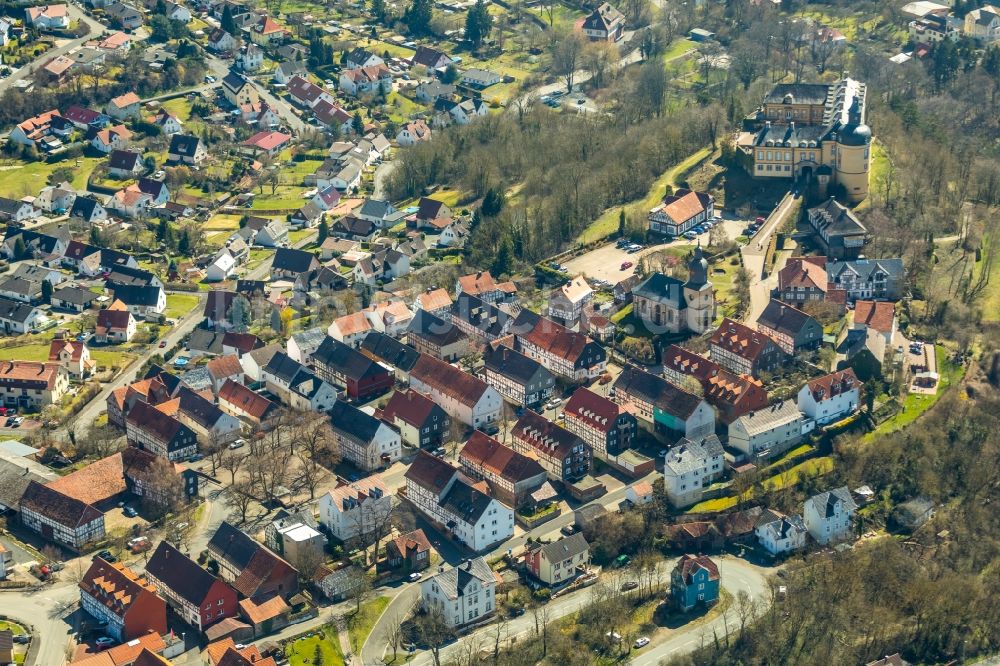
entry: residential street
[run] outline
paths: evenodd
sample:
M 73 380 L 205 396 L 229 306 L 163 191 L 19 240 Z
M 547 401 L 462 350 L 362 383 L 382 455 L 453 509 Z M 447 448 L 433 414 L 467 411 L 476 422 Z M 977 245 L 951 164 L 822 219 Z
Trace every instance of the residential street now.
M 18 81 L 28 77 L 42 64 L 53 58 L 67 53 L 105 31 L 106 27 L 85 14 L 79 6 L 68 2 L 67 6 L 70 19 L 79 21 L 88 26 L 89 30 L 87 34 L 77 39 L 66 41 L 62 44 L 51 49 L 35 60 L 12 72 L 10 76 L 0 81 L 0 94 L 4 93 Z
M 32 643 L 26 663 L 41 666 L 56 666 L 66 662 L 66 653 L 72 630 L 72 624 L 64 619 L 70 606 L 79 600 L 78 586 L 71 582 L 61 580 L 36 592 L 27 592 L 23 590 L 15 590 L 0 592 L 0 609 L 3 615 L 31 625 L 36 639 Z
M 287 102 L 274 96 L 262 85 L 251 79 L 262 101 L 266 103 L 279 114 L 288 127 L 297 134 L 308 129 L 308 125 L 297 116 Z M 229 73 L 230 63 L 215 56 L 207 51 L 203 51 L 205 56 L 205 60 L 212 75 L 220 81 Z

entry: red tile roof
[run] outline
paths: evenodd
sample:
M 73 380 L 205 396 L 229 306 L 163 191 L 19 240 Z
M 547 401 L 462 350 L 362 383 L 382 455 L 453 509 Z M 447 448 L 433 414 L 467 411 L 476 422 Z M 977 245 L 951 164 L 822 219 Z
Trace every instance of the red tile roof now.
M 807 385 L 814 398 L 818 401 L 825 400 L 859 387 L 860 383 L 854 372 L 851 368 L 829 374 L 819 378 L 810 381 Z
M 754 330 L 741 323 L 726 317 L 710 338 L 709 343 L 723 348 L 741 357 L 752 361 L 756 360 L 767 347 L 768 343 L 776 345 L 770 337 L 763 333 Z
M 410 372 L 411 380 L 416 379 L 429 387 L 433 391 L 437 391 L 450 397 L 466 405 L 474 405 L 489 387 L 484 381 L 445 362 L 422 353 Z
M 778 280 L 780 290 L 800 287 L 807 288 L 815 288 L 823 291 L 827 290 L 828 281 L 825 267 L 826 257 L 791 257 L 787 261 L 785 266 L 779 271 Z
M 437 406 L 429 397 L 415 390 L 396 391 L 382 410 L 382 419 L 391 424 L 397 417 L 404 422 L 413 426 L 422 427 Z
M 564 412 L 566 418 L 578 420 L 587 427 L 605 434 L 614 428 L 622 409 L 618 404 L 585 388 L 578 388 L 565 405 Z
M 855 302 L 854 319 L 855 324 L 863 324 L 881 333 L 890 333 L 895 319 L 895 308 L 893 303 L 881 301 L 869 301 L 859 300 Z
M 65 476 L 58 478 L 47 484 L 48 487 L 87 504 L 97 504 L 109 500 L 126 491 L 122 454 L 116 453 L 86 466 Z
M 536 461 L 505 446 L 495 439 L 476 429 L 460 453 L 460 461 L 474 467 L 481 467 L 502 478 L 515 483 L 545 474 L 544 470 Z
M 686 583 L 691 581 L 691 576 L 700 569 L 706 570 L 709 574 L 709 580 L 719 580 L 719 573 L 717 565 L 707 556 L 701 556 L 683 555 L 678 561 L 677 567 Z
M 79 584 L 79 588 L 87 593 L 116 616 L 123 618 L 135 602 L 144 597 L 150 598 L 156 595 L 156 587 L 145 578 L 137 574 L 120 562 L 110 563 L 98 556 L 93 559 L 92 563 Z M 166 608 L 164 604 L 161 618 L 149 616 L 145 618 L 152 623 L 151 629 L 160 632 L 166 632 Z M 163 621 L 156 622 L 159 618 Z
M 275 403 L 260 395 L 255 393 L 244 385 L 235 382 L 228 378 L 219 391 L 219 402 L 225 401 L 237 409 L 256 419 L 261 419 L 266 417 L 270 411 L 277 408 Z

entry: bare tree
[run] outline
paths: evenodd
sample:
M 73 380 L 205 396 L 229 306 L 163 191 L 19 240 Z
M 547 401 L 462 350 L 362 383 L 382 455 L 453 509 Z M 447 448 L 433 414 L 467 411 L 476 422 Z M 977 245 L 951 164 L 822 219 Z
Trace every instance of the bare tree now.
M 329 476 L 329 469 L 339 461 L 340 456 L 335 437 L 329 419 L 326 415 L 312 412 L 296 414 L 300 422 L 294 426 L 292 434 L 293 447 L 296 451 L 296 457 L 300 463 L 298 481 L 309 490 L 310 499 L 314 499 L 317 487 Z
M 502 616 L 492 626 L 490 630 L 490 637 L 492 645 L 492 657 L 494 666 L 496 666 L 499 659 L 501 646 L 507 634 L 507 627 L 508 623 L 506 618 Z
M 112 424 L 106 423 L 100 426 L 90 426 L 82 437 L 77 437 L 76 442 L 77 454 L 87 457 L 105 458 L 123 449 L 125 445 L 124 433 Z
M 550 617 L 550 608 L 546 605 L 537 605 L 532 608 L 532 612 L 535 628 L 535 635 L 540 636 L 542 644 L 542 654 L 543 658 L 547 654 L 548 646 L 548 628 Z
M 568 93 L 572 93 L 576 72 L 579 66 L 584 47 L 584 41 L 575 33 L 556 38 L 552 56 L 552 64 L 553 72 L 564 79 Z
M 249 479 L 241 479 L 238 483 L 234 483 L 228 488 L 225 496 L 227 505 L 239 511 L 240 515 L 240 523 L 246 522 L 248 512 L 251 506 L 256 499 L 253 494 L 253 486 Z
M 370 496 L 362 499 L 357 511 L 351 513 L 351 523 L 354 529 L 359 548 L 363 550 L 364 558 L 366 565 L 371 566 L 377 563 L 381 540 L 390 532 L 393 510 L 393 498 L 387 495 L 378 498 Z M 369 560 L 369 550 L 370 546 L 374 546 L 374 552 Z
M 352 566 L 349 573 L 347 581 L 347 598 L 354 600 L 356 605 L 355 612 L 359 612 L 361 604 L 366 600 L 372 590 L 372 582 L 365 570 L 357 566 Z
M 393 651 L 393 662 L 396 662 L 398 650 L 402 643 L 403 639 L 403 633 L 402 624 L 405 616 L 400 612 L 396 612 L 390 622 L 387 632 L 387 640 Z
M 175 470 L 171 461 L 159 456 L 150 464 L 147 483 L 143 496 L 143 505 L 152 513 L 157 516 L 172 512 L 180 505 L 184 498 L 184 480 Z
M 235 484 L 236 480 L 235 477 L 238 471 L 243 467 L 246 457 L 236 451 L 232 450 L 226 447 L 220 455 L 219 464 L 220 468 L 230 473 L 231 477 L 230 484 Z
M 442 612 L 439 608 L 425 609 L 415 617 L 414 624 L 417 635 L 430 649 L 435 666 L 441 666 L 441 657 L 440 652 L 443 645 L 452 638 L 453 633 Z

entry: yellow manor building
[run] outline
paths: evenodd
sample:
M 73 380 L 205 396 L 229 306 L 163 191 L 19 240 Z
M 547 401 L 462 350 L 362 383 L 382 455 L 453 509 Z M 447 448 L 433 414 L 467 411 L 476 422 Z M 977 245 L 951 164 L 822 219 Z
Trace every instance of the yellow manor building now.
M 806 184 L 815 183 L 820 197 L 825 198 L 832 189 L 841 189 L 847 202 L 856 203 L 866 198 L 869 190 L 868 174 L 870 169 L 872 132 L 865 122 L 866 85 L 851 78 L 845 72 L 840 80 L 831 84 L 779 84 L 766 96 L 760 109 L 744 121 L 744 130 L 737 136 L 736 147 L 744 165 L 753 177 L 798 180 Z

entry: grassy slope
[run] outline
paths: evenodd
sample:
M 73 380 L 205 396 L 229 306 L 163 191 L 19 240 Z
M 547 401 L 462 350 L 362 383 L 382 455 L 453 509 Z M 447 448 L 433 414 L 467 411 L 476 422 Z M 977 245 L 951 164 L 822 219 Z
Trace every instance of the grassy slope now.
M 698 164 L 712 154 L 711 148 L 706 147 L 693 154 L 674 167 L 670 169 L 653 183 L 646 197 L 638 202 L 634 202 L 626 206 L 616 206 L 605 211 L 599 218 L 579 235 L 578 242 L 584 244 L 596 241 L 615 233 L 618 227 L 619 214 L 623 207 L 628 215 L 630 208 L 634 211 L 645 211 L 653 207 L 662 198 L 667 186 L 676 187 L 677 181 Z
M 348 627 L 351 646 L 355 653 L 360 653 L 365 640 L 371 632 L 375 624 L 389 603 L 389 598 L 380 596 L 366 602 L 361 607 L 360 612 L 350 618 Z

